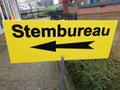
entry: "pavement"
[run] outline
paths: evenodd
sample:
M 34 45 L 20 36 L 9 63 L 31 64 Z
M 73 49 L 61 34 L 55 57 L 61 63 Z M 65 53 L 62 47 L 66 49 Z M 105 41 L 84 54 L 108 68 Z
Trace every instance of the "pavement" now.
M 19 64 L 11 64 L 10 61 L 9 57 L 6 43 L 5 38 L 3 33 L 1 36 L 0 34 L 0 90 L 59 90 L 59 70 L 58 63 L 56 62 L 51 62 L 39 63 L 35 63 Z

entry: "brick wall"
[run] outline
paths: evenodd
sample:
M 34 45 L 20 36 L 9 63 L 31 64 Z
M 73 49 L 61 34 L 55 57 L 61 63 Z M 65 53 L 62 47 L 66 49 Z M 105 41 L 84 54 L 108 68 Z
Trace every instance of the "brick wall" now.
M 101 0 L 101 2 L 107 2 L 109 0 Z
M 101 13 L 114 12 L 120 11 L 120 4 L 115 4 L 117 5 L 109 5 L 102 7 L 94 7 L 84 8 L 72 7 L 68 7 L 68 11 L 69 13 L 73 13 L 77 12 L 79 14 L 92 14 Z
M 70 0 L 59 0 L 59 2 L 62 6 L 63 10 L 63 13 L 68 13 L 68 4 Z
M 107 12 L 113 12 L 120 11 L 120 4 L 115 4 L 117 5 L 110 5 L 102 8 L 101 6 L 100 10 L 100 14 L 102 11 L 102 13 Z

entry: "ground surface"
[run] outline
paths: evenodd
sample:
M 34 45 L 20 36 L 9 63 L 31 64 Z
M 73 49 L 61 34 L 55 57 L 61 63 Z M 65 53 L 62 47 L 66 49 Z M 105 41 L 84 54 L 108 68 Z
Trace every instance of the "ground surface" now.
M 5 35 L 0 35 L 0 90 L 56 90 L 56 89 L 58 90 L 59 86 L 59 71 L 57 62 L 38 63 L 19 64 L 10 64 L 10 63 L 7 47 L 6 42 L 4 36 Z

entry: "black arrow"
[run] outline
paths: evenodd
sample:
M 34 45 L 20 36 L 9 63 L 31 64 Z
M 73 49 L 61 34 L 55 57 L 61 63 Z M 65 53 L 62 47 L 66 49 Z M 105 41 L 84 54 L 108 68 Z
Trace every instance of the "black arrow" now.
M 33 46 L 31 48 L 41 49 L 45 50 L 54 51 L 55 53 L 56 49 L 56 48 L 60 48 L 73 49 L 94 49 L 88 45 L 94 42 L 94 41 L 81 42 L 75 43 L 59 44 L 57 46 L 56 41 L 51 41 L 53 42 L 49 42 L 44 44 Z

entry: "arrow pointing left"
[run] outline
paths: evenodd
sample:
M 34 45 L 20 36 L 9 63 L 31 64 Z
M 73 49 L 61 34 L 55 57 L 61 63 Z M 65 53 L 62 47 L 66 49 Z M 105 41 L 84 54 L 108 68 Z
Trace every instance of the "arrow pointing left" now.
M 56 41 L 51 41 L 53 42 L 49 42 L 47 43 L 34 46 L 30 47 L 32 48 L 41 49 L 50 51 L 54 51 L 55 53 L 56 49 L 56 48 L 60 48 L 73 49 L 94 49 L 88 45 L 92 43 L 95 41 L 92 41 L 80 42 L 74 43 L 60 44 L 56 44 Z

